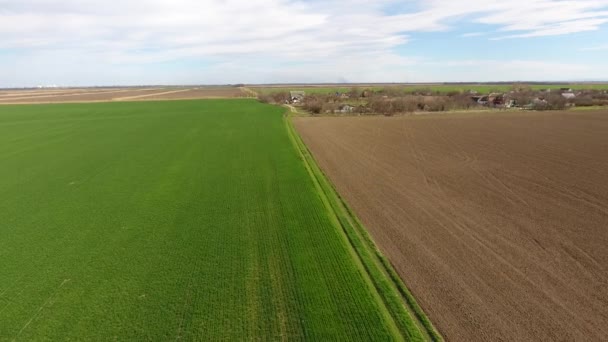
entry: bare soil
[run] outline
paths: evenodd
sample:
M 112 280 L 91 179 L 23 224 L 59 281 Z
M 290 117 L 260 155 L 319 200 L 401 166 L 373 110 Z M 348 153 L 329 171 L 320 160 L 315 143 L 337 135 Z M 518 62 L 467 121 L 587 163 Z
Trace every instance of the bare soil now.
M 43 96 L 56 94 L 57 95 L 73 93 L 86 92 L 86 90 L 82 89 L 62 89 L 60 90 L 18 90 L 20 91 L 14 90 L 0 90 L 0 98 L 15 97 L 40 96 Z
M 553 340 L 607 341 L 608 334 L 608 111 L 582 112 L 463 114 L 399 117 L 340 117 L 296 118 L 295 125 L 324 171 L 370 231 L 375 241 L 390 260 L 433 322 L 449 341 L 495 341 Z
M 131 88 L 99 89 L 89 88 L 54 90 L 0 91 L 0 104 L 54 103 L 83 102 L 129 101 L 166 100 L 189 99 L 220 98 L 243 97 L 248 96 L 239 88 L 234 87 L 208 88 L 196 88 L 174 87 L 162 88 L 158 87 L 148 88 Z
M 165 91 L 167 90 L 156 88 L 144 88 L 140 89 L 126 88 L 127 89 L 99 90 L 72 89 L 57 93 L 33 93 L 29 95 L 9 96 L 0 97 L 0 104 L 7 103 L 55 103 L 78 102 L 95 102 L 112 101 L 118 98 L 129 96 L 134 96 L 148 94 L 152 94 Z
M 245 97 L 248 95 L 239 88 L 235 87 L 226 87 L 222 88 L 200 88 L 188 89 L 184 91 L 179 91 L 163 94 L 159 94 L 155 96 L 149 96 L 141 99 L 144 100 L 167 100 L 190 99 L 219 98 Z

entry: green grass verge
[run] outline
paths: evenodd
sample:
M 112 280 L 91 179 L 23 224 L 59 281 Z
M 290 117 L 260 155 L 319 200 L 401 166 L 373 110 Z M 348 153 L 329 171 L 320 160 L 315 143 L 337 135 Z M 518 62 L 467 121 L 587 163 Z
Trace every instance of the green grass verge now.
M 81 104 L 0 106 L 0 340 L 312 340 L 379 341 L 424 338 L 419 324 L 412 323 L 390 280 L 374 267 L 374 253 L 362 249 L 364 243 L 351 228 L 347 238 L 327 209 L 327 204 L 318 190 L 319 177 L 311 178 L 283 120 L 284 109 L 245 99 Z M 361 259 L 354 258 L 353 245 Z
M 606 106 L 576 106 L 578 107 L 573 107 L 569 109 L 572 111 L 593 111 L 604 110 L 608 110 L 608 107 Z
M 367 231 L 335 190 L 316 163 L 312 155 L 303 142 L 294 128 L 289 115 L 285 119 L 287 128 L 303 159 L 308 165 L 308 169 L 314 179 L 319 191 L 322 195 L 326 204 L 337 220 L 348 240 L 354 249 L 370 279 L 399 328 L 407 340 L 423 340 L 442 341 L 442 337 L 434 327 L 415 300 L 390 263 L 378 250 Z

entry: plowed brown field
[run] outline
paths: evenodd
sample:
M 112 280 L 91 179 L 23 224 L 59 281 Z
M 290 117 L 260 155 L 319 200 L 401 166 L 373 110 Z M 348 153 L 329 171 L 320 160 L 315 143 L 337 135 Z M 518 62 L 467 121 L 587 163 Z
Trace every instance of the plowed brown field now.
M 224 88 L 200 88 L 188 89 L 181 91 L 176 91 L 150 96 L 142 99 L 149 100 L 167 100 L 190 99 L 219 98 L 246 97 L 248 95 L 239 88 L 233 87 L 226 87 Z
M 204 87 L 198 88 L 176 87 L 169 87 L 165 88 L 157 87 L 149 88 L 123 88 L 107 89 L 85 88 L 76 88 L 53 90 L 0 90 L 0 104 L 57 103 L 82 102 L 132 101 L 168 100 L 189 99 L 222 98 L 247 97 L 247 94 L 237 87 Z
M 387 255 L 434 323 L 449 341 L 501 341 L 550 340 L 608 341 L 608 111 L 600 112 L 573 112 L 498 114 L 469 114 L 405 117 L 296 118 L 294 123 L 323 170 L 370 231 L 383 252 Z
M 97 102 L 112 101 L 118 98 L 132 96 L 138 96 L 148 94 L 153 94 L 166 91 L 161 89 L 150 88 L 134 89 L 129 87 L 124 89 L 112 89 L 108 90 L 90 89 L 66 89 L 62 91 L 37 91 L 17 93 L 5 92 L 0 92 L 0 104 L 54 103 L 87 102 Z

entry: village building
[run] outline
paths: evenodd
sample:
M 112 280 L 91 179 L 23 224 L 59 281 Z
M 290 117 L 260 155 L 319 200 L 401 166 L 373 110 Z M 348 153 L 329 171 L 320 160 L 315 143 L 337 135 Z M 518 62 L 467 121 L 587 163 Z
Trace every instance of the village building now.
M 572 92 L 565 92 L 561 94 L 564 98 L 568 99 L 572 99 L 576 97 L 576 96 L 577 95 Z
M 341 106 L 340 107 L 338 111 L 341 113 L 350 113 L 354 112 L 355 109 L 356 108 L 350 105 L 346 104 Z
M 298 103 L 302 102 L 305 96 L 305 92 L 303 91 L 290 91 L 290 99 L 291 103 Z

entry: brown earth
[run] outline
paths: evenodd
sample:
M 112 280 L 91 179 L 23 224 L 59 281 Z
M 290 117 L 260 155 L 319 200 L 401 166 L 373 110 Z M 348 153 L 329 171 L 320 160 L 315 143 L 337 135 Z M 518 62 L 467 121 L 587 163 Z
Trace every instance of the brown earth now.
M 224 88 L 200 88 L 188 89 L 184 91 L 177 91 L 164 94 L 160 94 L 153 96 L 147 96 L 141 100 L 167 100 L 190 99 L 219 98 L 245 97 L 248 95 L 239 88 L 233 87 L 226 87 Z
M 39 93 L 28 95 L 10 96 L 0 97 L 0 104 L 5 103 L 54 103 L 77 102 L 94 102 L 111 101 L 117 98 L 129 96 L 133 96 L 147 94 L 153 94 L 157 92 L 164 92 L 164 89 L 146 88 L 140 89 L 125 89 L 103 90 L 93 90 L 89 91 L 78 89 L 66 90 L 65 92 L 48 94 L 43 93 Z
M 0 104 L 52 103 L 85 102 L 129 101 L 166 100 L 189 99 L 222 98 L 243 97 L 247 96 L 241 89 L 233 87 L 209 88 L 196 88 L 174 87 L 160 88 L 154 87 L 152 88 L 134 88 L 100 89 L 88 88 L 56 90 L 0 91 Z
M 608 111 L 583 112 L 466 114 L 400 117 L 343 117 L 295 118 L 295 125 L 324 171 L 370 231 L 380 248 L 391 261 L 430 318 L 447 340 L 462 341 L 608 341 Z
M 0 90 L 0 98 L 13 97 L 41 96 L 50 95 L 54 94 L 59 95 L 64 94 L 86 92 L 86 90 L 82 89 L 63 89 L 61 90 L 24 90 L 20 91 L 10 90 Z M 106 91 L 110 91 L 107 88 Z

